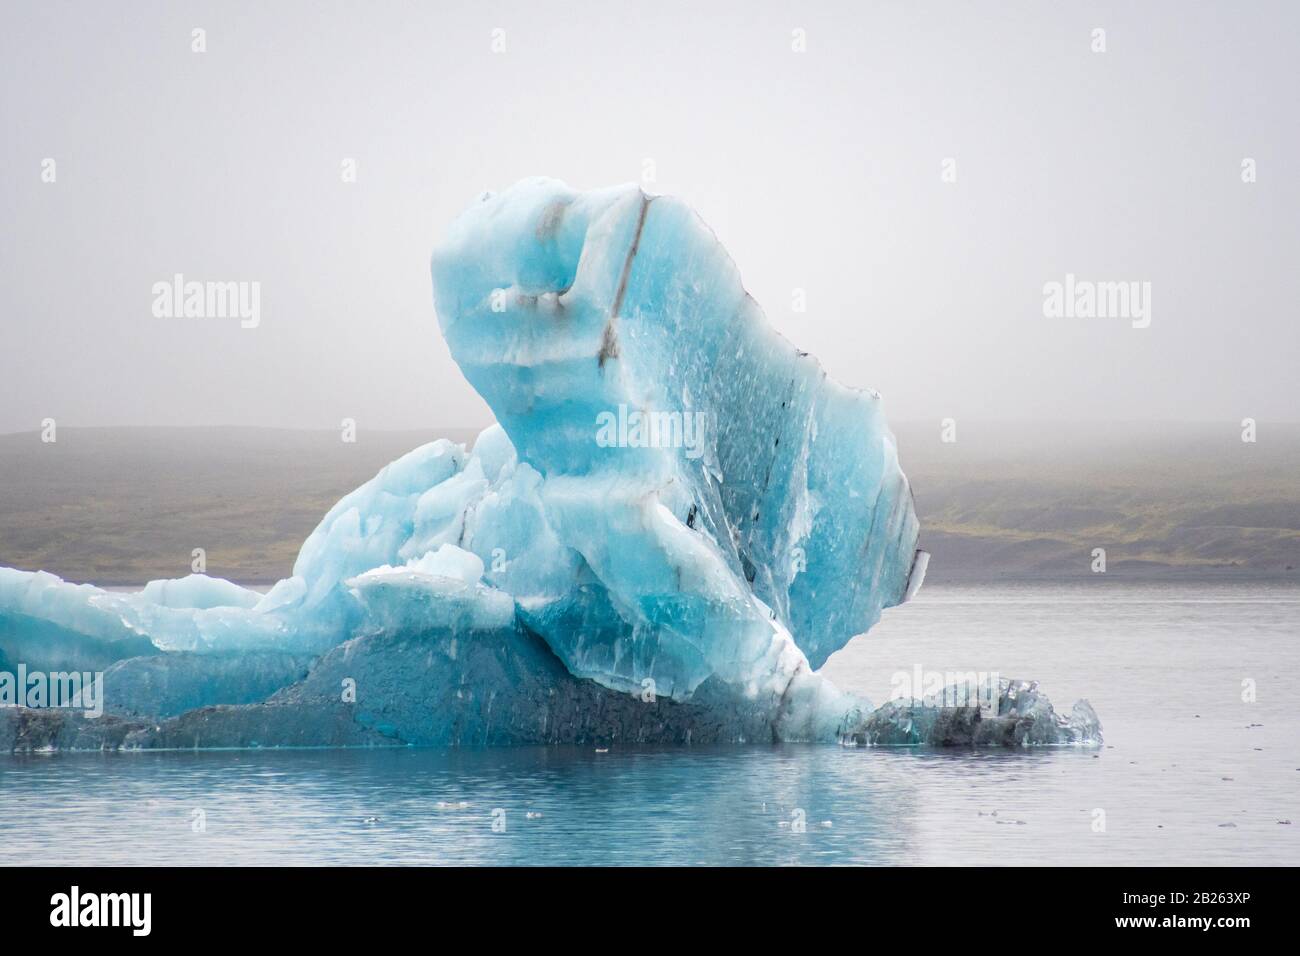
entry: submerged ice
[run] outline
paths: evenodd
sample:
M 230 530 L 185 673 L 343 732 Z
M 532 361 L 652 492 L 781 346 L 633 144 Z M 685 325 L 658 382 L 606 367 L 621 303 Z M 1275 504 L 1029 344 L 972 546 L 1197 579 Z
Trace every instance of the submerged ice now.
M 469 448 L 442 440 L 416 448 L 337 503 L 303 544 L 292 574 L 264 595 L 200 574 L 123 595 L 37 573 L 0 568 L 0 666 L 103 671 L 106 718 L 0 709 L 0 745 L 68 747 L 443 744 L 605 741 L 834 740 L 861 744 L 1095 742 L 1100 729 L 1085 702 L 1061 718 L 1035 689 L 993 714 L 962 716 L 896 701 L 878 709 L 835 688 L 816 672 L 829 656 L 918 588 L 925 567 L 911 495 L 876 393 L 841 386 L 768 326 L 722 246 L 688 206 L 629 186 L 581 194 L 551 180 L 528 180 L 499 195 L 485 195 L 458 220 L 431 260 L 435 306 L 452 357 L 498 418 Z M 952 723 L 985 725 L 954 737 Z

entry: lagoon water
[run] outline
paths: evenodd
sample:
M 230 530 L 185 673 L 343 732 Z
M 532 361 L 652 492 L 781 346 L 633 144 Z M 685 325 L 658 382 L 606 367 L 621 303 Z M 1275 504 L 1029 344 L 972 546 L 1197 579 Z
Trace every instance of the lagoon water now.
M 825 670 L 841 686 L 883 701 L 899 673 L 973 670 L 1038 680 L 1059 709 L 1086 695 L 1101 716 L 1107 743 L 1102 749 L 1010 752 L 852 750 L 831 746 L 763 745 L 689 749 L 579 748 L 469 750 L 266 751 L 0 756 L 0 845 L 4 864 L 907 864 L 1300 864 L 1300 732 L 1295 683 L 1300 670 L 1300 587 L 1278 585 L 1135 585 L 1100 577 L 1069 586 L 930 587 L 835 656 Z

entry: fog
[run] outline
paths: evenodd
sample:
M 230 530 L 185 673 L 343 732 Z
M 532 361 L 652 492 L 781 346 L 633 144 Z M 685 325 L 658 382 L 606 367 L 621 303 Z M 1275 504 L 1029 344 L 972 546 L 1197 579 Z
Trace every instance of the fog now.
M 334 429 L 347 416 L 363 430 L 484 424 L 491 415 L 452 362 L 436 328 L 427 264 L 436 237 L 480 193 L 538 174 L 585 188 L 630 181 L 692 203 L 725 243 L 773 324 L 845 382 L 879 388 L 894 420 L 1296 420 L 1300 284 L 1300 132 L 1295 77 L 1300 16 L 1295 4 L 791 3 L 79 3 L 5 3 L 0 37 L 0 432 L 36 430 L 47 417 L 69 426 L 225 424 Z M 188 280 L 258 284 L 259 319 L 178 317 L 156 307 L 156 283 Z M 1045 307 L 1049 285 L 1136 283 L 1144 316 Z

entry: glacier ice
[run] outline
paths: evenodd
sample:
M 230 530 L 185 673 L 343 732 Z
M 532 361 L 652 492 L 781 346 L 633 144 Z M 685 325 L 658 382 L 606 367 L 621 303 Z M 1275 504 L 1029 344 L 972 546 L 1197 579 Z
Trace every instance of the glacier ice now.
M 880 709 L 835 688 L 816 671 L 831 654 L 915 592 L 926 569 L 910 492 L 876 393 L 841 386 L 767 325 L 720 242 L 685 204 L 629 186 L 581 193 L 552 180 L 533 179 L 473 204 L 434 253 L 431 266 L 436 312 L 452 356 L 498 418 L 470 448 L 440 440 L 410 451 L 334 505 L 303 544 L 291 575 L 263 594 L 203 575 L 151 583 L 129 595 L 65 582 L 49 574 L 0 569 L 0 663 L 22 660 L 29 668 L 103 670 L 105 717 L 0 707 L 0 748 L 146 747 L 812 740 L 880 745 L 1096 743 L 1101 731 L 1085 702 L 1061 719 L 1035 690 L 964 737 L 946 728 L 963 718 L 893 701 Z
M 995 689 L 991 677 L 974 689 L 965 684 L 948 685 L 940 701 L 988 701 L 990 705 L 987 715 L 978 703 L 942 707 L 931 700 L 892 699 L 840 731 L 841 743 L 852 746 L 1025 746 L 1099 743 L 1102 728 L 1095 712 L 1086 700 L 1076 702 L 1068 716 L 1057 714 L 1048 699 L 1040 692 L 1036 682 L 999 678 Z
M 583 194 L 552 181 L 534 179 L 470 208 L 432 258 L 437 313 L 453 356 L 527 462 L 546 477 L 542 495 L 551 524 L 599 580 L 637 632 L 631 648 L 619 629 L 593 636 L 574 629 L 547 639 L 572 672 L 599 680 L 635 684 L 646 678 L 687 694 L 709 673 L 737 683 L 787 674 L 790 667 L 819 666 L 854 635 L 865 631 L 905 592 L 919 529 L 877 394 L 841 387 L 809 355 L 794 348 L 767 325 L 721 244 L 685 204 L 629 186 Z M 601 442 L 601 421 L 614 439 Z M 791 638 L 802 655 L 787 653 Z

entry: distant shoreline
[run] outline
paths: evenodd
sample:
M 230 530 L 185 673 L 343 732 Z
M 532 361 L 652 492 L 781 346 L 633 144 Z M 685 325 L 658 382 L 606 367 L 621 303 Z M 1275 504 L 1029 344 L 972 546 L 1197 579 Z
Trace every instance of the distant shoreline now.
M 989 574 L 976 571 L 955 570 L 946 574 L 927 575 L 925 586 L 1010 585 L 1094 585 L 1102 587 L 1118 584 L 1184 584 L 1189 585 L 1256 584 L 1291 584 L 1300 586 L 1300 571 L 1278 571 L 1267 569 L 1208 569 L 1150 568 L 1137 571 L 1118 568 L 1107 572 L 1095 574 L 1086 571 L 1069 575 L 1044 571 L 1001 574 Z
M 928 580 L 934 584 L 1060 584 L 1084 582 L 1300 583 L 1300 427 L 1261 422 L 1257 443 L 1244 443 L 1234 423 L 1135 425 L 962 422 L 955 442 L 945 443 L 936 424 L 895 422 L 900 461 L 911 485 L 921 526 L 920 546 L 933 555 Z M 257 427 L 60 428 L 57 443 L 42 443 L 34 432 L 0 436 L 0 566 L 46 569 L 68 581 L 121 587 L 190 574 L 195 549 L 202 549 L 209 574 L 265 588 L 289 575 L 304 540 L 337 501 L 414 447 L 441 438 L 471 445 L 480 430 L 448 428 L 394 432 L 360 429 L 355 444 L 342 441 L 338 432 Z M 1105 574 L 1091 573 L 1104 552 Z

